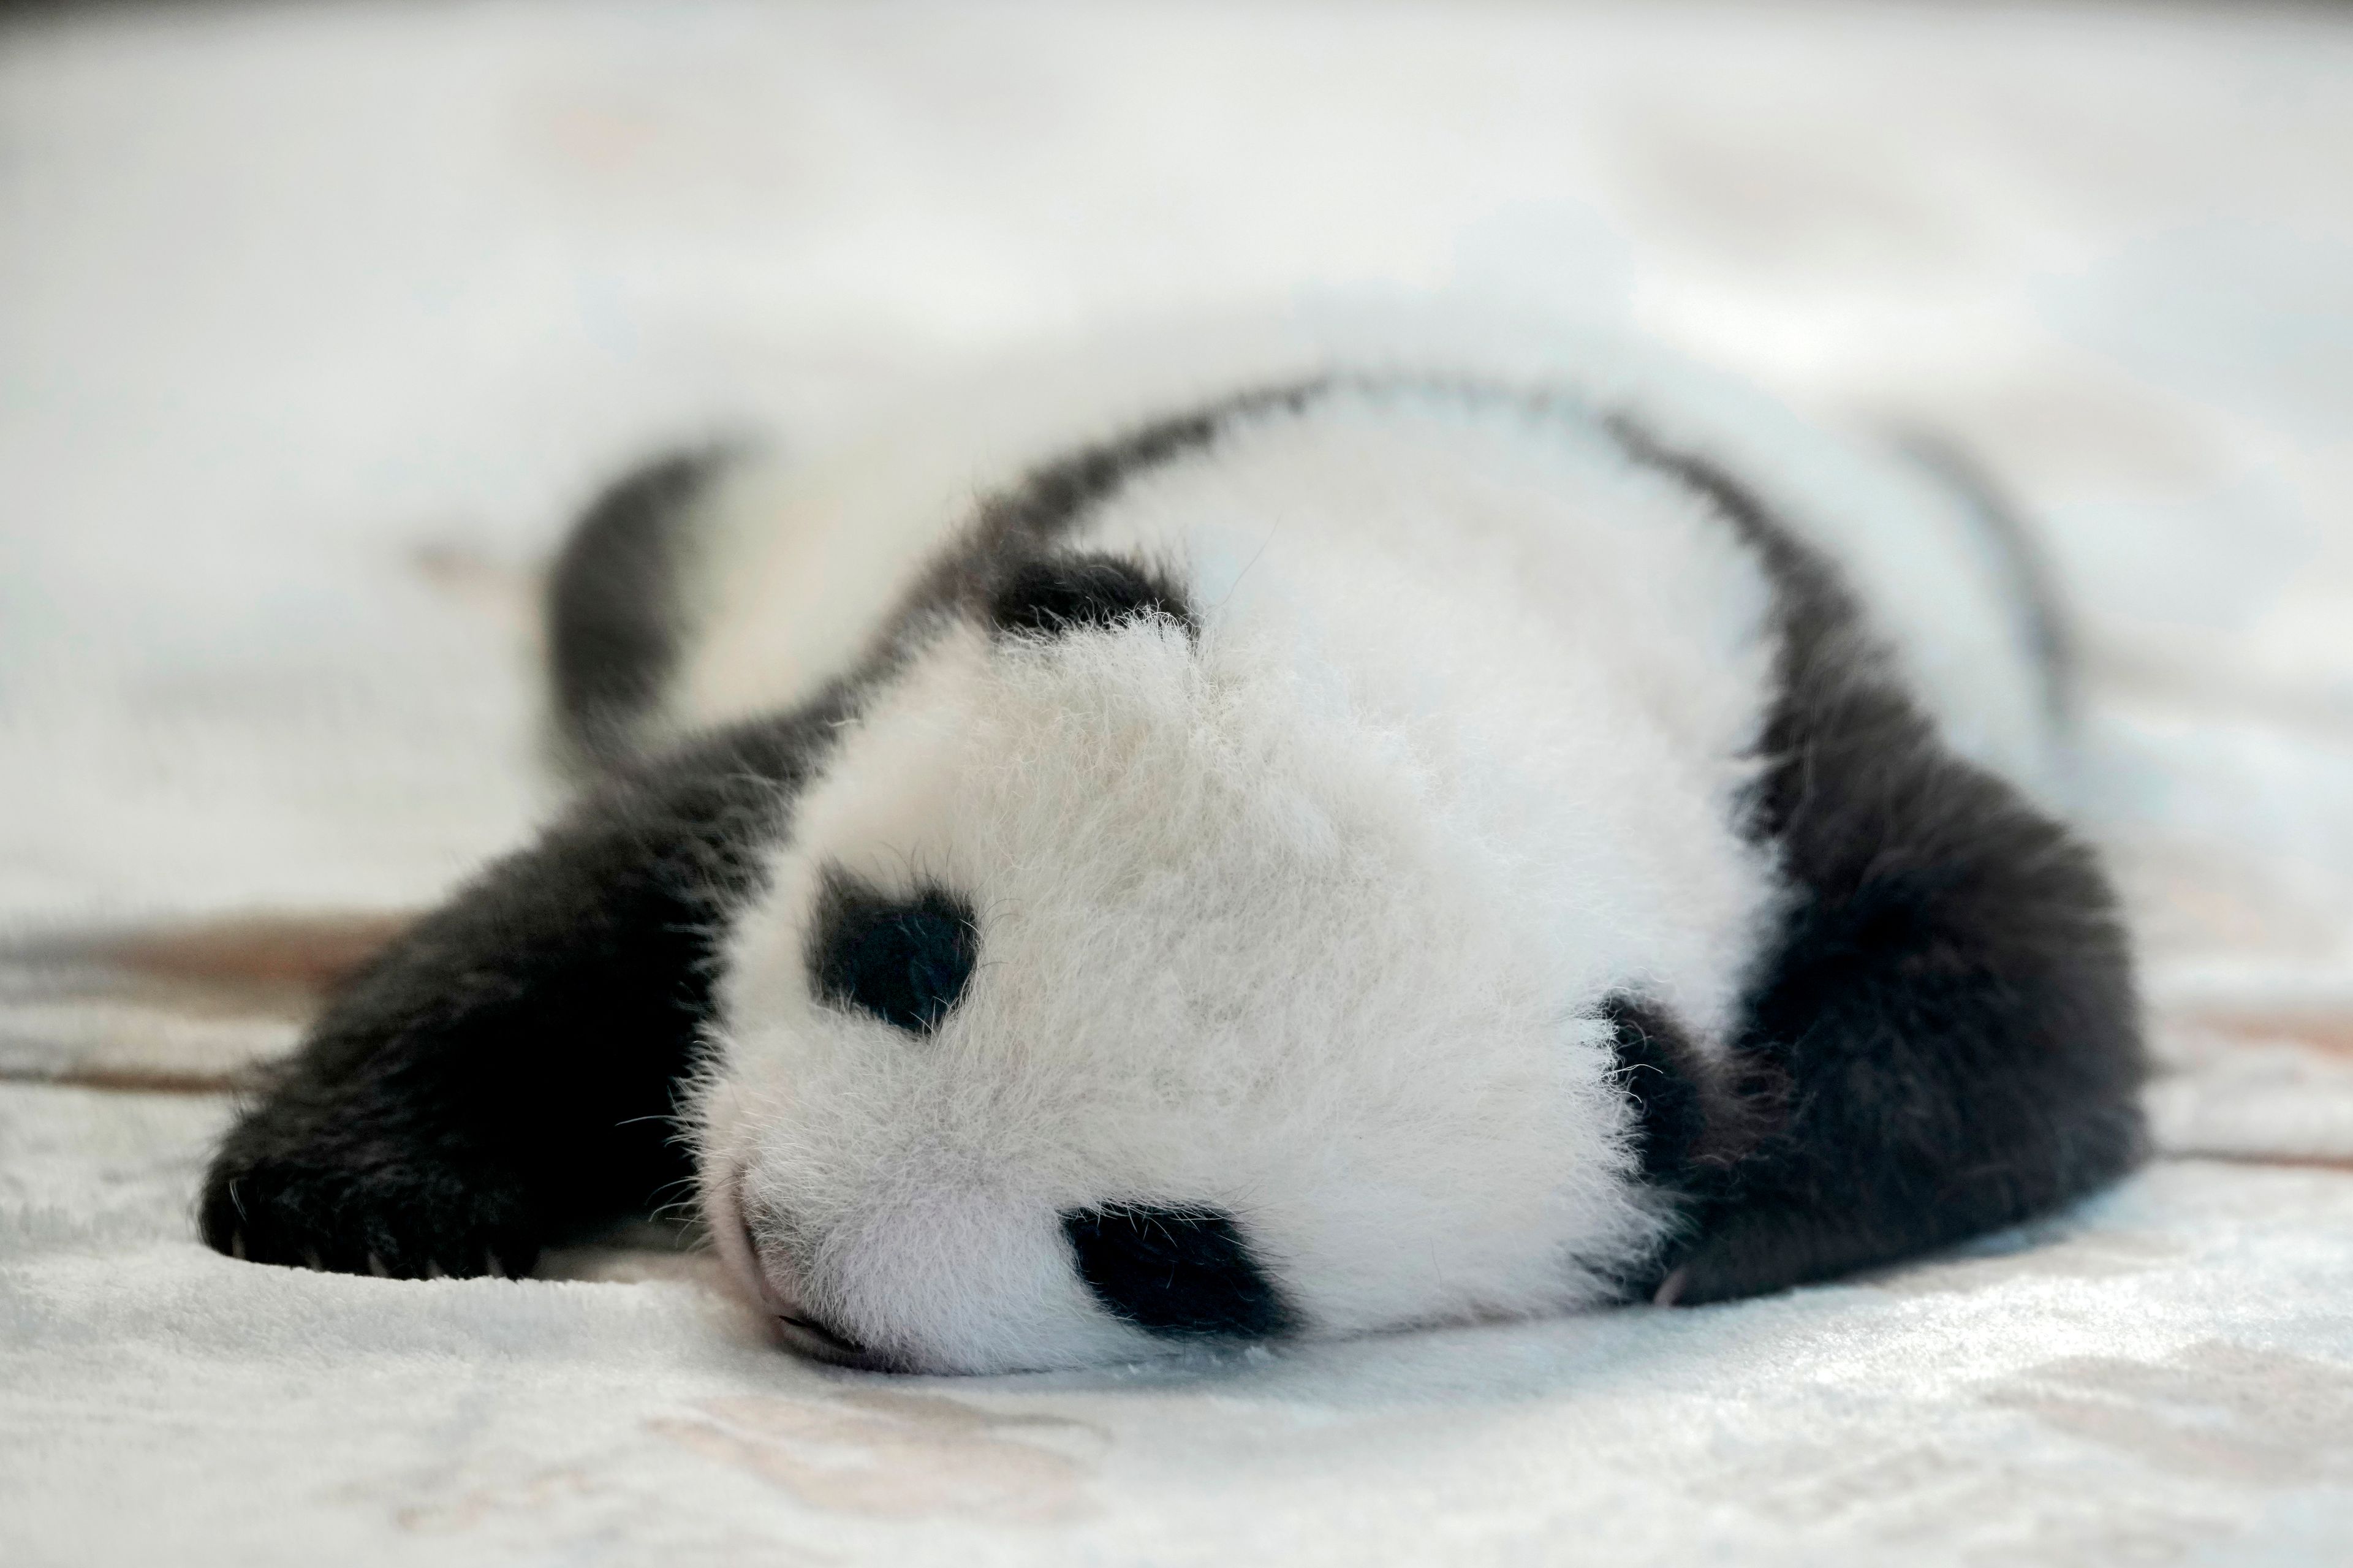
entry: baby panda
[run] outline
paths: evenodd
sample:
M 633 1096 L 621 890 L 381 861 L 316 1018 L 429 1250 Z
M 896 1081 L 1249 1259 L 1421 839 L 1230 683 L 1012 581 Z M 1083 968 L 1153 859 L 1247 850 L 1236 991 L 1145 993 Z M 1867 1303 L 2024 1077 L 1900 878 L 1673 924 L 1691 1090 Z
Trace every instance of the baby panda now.
M 1290 323 L 998 371 L 804 458 L 715 447 L 654 464 L 613 489 L 575 529 L 551 586 L 554 707 L 584 785 L 537 842 L 490 866 L 353 977 L 218 1151 L 201 1203 L 209 1244 L 246 1259 L 405 1277 L 527 1272 L 543 1244 L 693 1186 L 715 1247 L 789 1347 L 855 1368 L 974 1373 L 1125 1361 L 1183 1344 L 1333 1336 L 1647 1301 L 1713 1302 L 1879 1266 L 2044 1212 L 2118 1176 L 2138 1154 L 2141 1057 L 2128 952 L 2101 867 L 2064 824 L 2067 668 L 2031 548 L 1972 489 L 1916 462 L 1846 445 L 1643 349 L 1557 333 L 1347 335 Z

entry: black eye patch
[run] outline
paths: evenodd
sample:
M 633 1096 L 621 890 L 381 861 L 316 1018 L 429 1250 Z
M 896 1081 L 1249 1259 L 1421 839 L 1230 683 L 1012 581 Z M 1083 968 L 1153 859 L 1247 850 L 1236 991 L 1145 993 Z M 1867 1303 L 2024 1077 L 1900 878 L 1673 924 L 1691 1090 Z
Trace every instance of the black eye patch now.
M 1052 637 L 1084 628 L 1109 628 L 1146 615 L 1164 615 L 1194 631 L 1195 620 L 1180 592 L 1162 576 L 1116 556 L 1098 553 L 1032 558 L 1011 567 L 997 583 L 987 604 L 989 622 L 999 633 Z
M 1614 1049 L 1623 1085 L 1635 1111 L 1643 1176 L 1653 1183 L 1668 1182 L 1684 1173 L 1706 1133 L 1706 1104 L 1689 1068 L 1696 1053 L 1680 1028 L 1664 1012 L 1628 994 L 1612 994 L 1603 1004 L 1602 1014 L 1612 1026 Z
M 1605 998 L 1599 1012 L 1610 1025 L 1621 1086 L 1631 1105 L 1643 1180 L 1696 1196 L 1719 1188 L 1741 1160 L 1779 1123 L 1787 1110 L 1787 1088 L 1776 1067 L 1752 1058 L 1731 1067 L 1713 1068 L 1682 1025 L 1663 1006 L 1621 992 Z
M 1207 1206 L 1158 1207 L 1111 1205 L 1064 1212 L 1060 1219 L 1075 1252 L 1079 1275 L 1106 1310 L 1159 1336 L 1181 1339 L 1264 1338 L 1293 1329 L 1297 1319 L 1259 1268 L 1232 1216 Z
M 837 871 L 828 875 L 818 901 L 809 961 L 817 993 L 832 1004 L 861 1009 L 911 1033 L 926 1034 L 936 1028 L 967 987 L 977 959 L 978 931 L 969 905 L 938 888 L 925 888 L 908 898 L 893 898 Z

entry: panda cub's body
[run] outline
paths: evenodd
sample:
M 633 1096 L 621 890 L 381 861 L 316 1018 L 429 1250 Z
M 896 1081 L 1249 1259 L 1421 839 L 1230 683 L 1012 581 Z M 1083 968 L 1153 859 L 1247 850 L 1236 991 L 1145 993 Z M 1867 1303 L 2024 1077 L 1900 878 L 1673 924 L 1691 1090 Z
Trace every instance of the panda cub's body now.
M 2055 626 L 2013 532 L 1926 470 L 1856 451 L 1624 345 L 1405 334 L 1343 342 L 1293 324 L 999 376 L 828 456 L 791 462 L 714 451 L 655 466 L 613 491 L 575 533 L 551 604 L 560 718 L 593 783 L 540 844 L 492 868 L 356 980 L 216 1163 L 205 1225 L 225 1251 L 397 1274 L 522 1267 L 543 1237 L 637 1203 L 681 1169 L 668 1116 L 681 1111 L 714 1242 L 797 1349 L 860 1366 L 979 1372 L 1121 1360 L 1188 1340 L 1307 1335 L 1766 1289 L 1897 1258 L 2048 1208 L 2124 1170 L 2137 1152 L 2138 1050 L 2128 962 L 2099 868 L 2052 815 L 2065 788 Z

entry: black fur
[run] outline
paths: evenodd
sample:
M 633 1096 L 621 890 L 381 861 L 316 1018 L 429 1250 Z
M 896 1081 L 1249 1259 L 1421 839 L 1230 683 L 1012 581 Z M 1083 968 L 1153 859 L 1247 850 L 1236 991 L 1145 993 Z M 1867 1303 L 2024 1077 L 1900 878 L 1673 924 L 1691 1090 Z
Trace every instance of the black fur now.
M 1060 1222 L 1071 1245 L 1079 1275 L 1106 1310 L 1157 1336 L 1173 1339 L 1261 1339 L 1290 1331 L 1297 1318 L 1257 1264 L 1235 1219 L 1220 1210 L 1198 1205 L 1165 1207 L 1110 1205 L 1064 1213 Z
M 552 677 L 559 730 L 574 763 L 611 767 L 638 753 L 641 719 L 656 704 L 683 650 L 689 611 L 681 597 L 681 568 L 691 509 L 735 454 L 717 447 L 676 454 L 647 465 L 612 485 L 577 523 L 551 575 L 546 606 Z
M 907 899 L 895 900 L 837 870 L 827 876 L 818 900 L 808 960 L 816 993 L 839 1006 L 860 1008 L 907 1032 L 919 1035 L 933 1032 L 963 994 L 977 961 L 980 936 L 970 905 L 942 889 L 927 887 Z
M 404 1276 L 526 1271 L 549 1238 L 645 1205 L 690 1172 L 672 1141 L 672 1083 L 688 1067 L 707 1001 L 712 933 L 757 880 L 749 847 L 776 833 L 788 793 L 835 731 L 839 704 L 823 702 L 800 716 L 744 726 L 607 780 L 526 849 L 494 864 L 353 977 L 258 1103 L 242 1114 L 213 1162 L 202 1197 L 201 1229 L 213 1247 L 259 1261 Z
M 1100 507 L 1140 476 L 1208 449 L 1235 421 L 1262 413 L 1301 410 L 1331 384 L 1319 379 L 1248 390 L 1201 408 L 1148 422 L 1033 469 L 1019 481 L 985 500 L 957 546 L 942 553 L 895 611 L 869 672 L 878 679 L 944 620 L 970 615 L 1002 631 L 1048 631 L 1055 615 L 1066 624 L 1107 624 L 1097 615 L 1134 595 L 1138 609 L 1157 609 L 1198 631 L 1198 623 L 1176 585 L 1157 574 L 1108 554 L 1055 556 L 1052 551 Z M 1092 584 L 1054 580 L 1058 564 L 1086 561 L 1114 566 L 1132 582 Z
M 992 627 L 1004 634 L 1049 637 L 1084 628 L 1110 628 L 1143 616 L 1162 616 L 1196 633 L 1198 626 L 1180 590 L 1164 575 L 1111 554 L 1091 553 L 1063 556 L 1043 556 L 1020 561 L 1005 572 L 989 598 L 987 614 Z
M 2128 952 L 2111 889 L 2090 850 L 2004 782 L 1952 754 L 1895 679 L 1837 573 L 1721 469 L 1620 419 L 1613 426 L 1629 453 L 1704 495 L 1757 550 L 1775 583 L 1781 635 L 1779 694 L 1760 742 L 1767 767 L 1749 810 L 1748 831 L 1778 846 L 1784 871 L 1801 894 L 1757 973 L 1733 1050 L 1735 1077 L 1771 1084 L 1786 1102 L 1747 1155 L 1688 1181 L 1691 1230 L 1662 1268 L 1679 1300 L 1699 1301 L 1768 1290 L 1903 1258 L 2040 1214 L 2115 1179 L 2142 1152 L 2137 1091 L 2145 1071 Z
M 1610 1024 L 1621 1085 L 1635 1110 L 1637 1144 L 1645 1180 L 1663 1185 L 1681 1180 L 1707 1134 L 1710 1121 L 1704 1087 L 1707 1080 L 1704 1065 L 1696 1060 L 1687 1037 L 1658 1010 L 1630 995 L 1615 995 L 1604 1003 L 1603 1015 Z
M 1600 1012 L 1610 1026 L 1620 1082 L 1635 1111 L 1636 1146 L 1644 1180 L 1672 1191 L 1687 1192 L 1706 1183 L 1751 1151 L 1778 1103 L 1778 1082 L 1767 1075 L 1737 1079 L 1706 1062 L 1683 1028 L 1661 1007 L 1627 993 L 1606 998 Z
M 1142 424 L 1124 433 L 1037 468 L 1017 485 L 985 502 L 976 524 L 975 542 L 983 557 L 994 561 L 1023 553 L 1023 546 L 1047 546 L 1069 532 L 1106 500 L 1144 473 L 1207 448 L 1235 421 L 1264 413 L 1300 410 L 1332 384 L 1320 378 L 1248 390 L 1201 407 Z

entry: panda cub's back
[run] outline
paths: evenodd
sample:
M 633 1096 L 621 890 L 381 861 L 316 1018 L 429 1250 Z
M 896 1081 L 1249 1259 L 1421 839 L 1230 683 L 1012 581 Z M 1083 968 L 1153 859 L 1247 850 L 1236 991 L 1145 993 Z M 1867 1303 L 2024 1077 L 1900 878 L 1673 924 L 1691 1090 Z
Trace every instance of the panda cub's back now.
M 808 451 L 786 446 L 720 465 L 674 547 L 685 589 L 677 610 L 683 652 L 649 719 L 649 735 L 670 736 L 795 702 L 854 668 L 941 543 L 970 522 L 983 500 L 1043 467 L 1155 425 L 1226 410 L 1216 440 L 1148 466 L 1201 475 L 1210 446 L 1223 463 L 1261 426 L 1278 426 L 1303 459 L 1321 429 L 1326 468 L 1312 475 L 1303 460 L 1270 500 L 1295 506 L 1319 483 L 1339 489 L 1377 441 L 1367 423 L 1456 437 L 1456 471 L 1419 475 L 1420 510 L 1409 494 L 1388 498 L 1386 512 L 1422 520 L 1414 546 L 1450 555 L 1433 591 L 1473 570 L 1482 546 L 1467 510 L 1481 505 L 1477 479 L 1461 468 L 1483 431 L 1491 452 L 1519 444 L 1522 462 L 1553 468 L 1533 489 L 1566 484 L 1582 452 L 1588 472 L 1612 460 L 1593 440 L 1599 424 L 1629 420 L 1653 439 L 1718 463 L 1850 578 L 1873 630 L 1956 750 L 2049 802 L 2063 798 L 2063 767 L 2034 563 L 1973 495 L 1905 457 L 1838 439 L 1736 384 L 1645 345 L 1613 336 L 1474 324 L 1438 314 L 1327 321 L 1293 315 L 1229 322 L 1010 359 L 882 406 Z M 1297 407 L 1250 408 L 1259 395 L 1314 384 L 1332 389 L 1303 422 Z M 1179 475 L 1140 472 L 1119 507 L 1089 508 L 1091 527 L 1117 528 L 1112 516 Z M 1514 516 L 1504 503 L 1490 509 L 1499 534 L 1542 531 L 1545 515 Z M 1190 518 L 1179 525 L 1248 532 L 1250 520 Z M 1214 601 L 1214 574 L 1234 567 L 1204 552 L 1199 563 Z M 1599 524 L 1616 503 L 1600 500 L 1586 516 Z M 1458 498 L 1431 493 L 1450 482 L 1466 486 Z M 1629 504 L 1628 526 L 1655 504 Z

